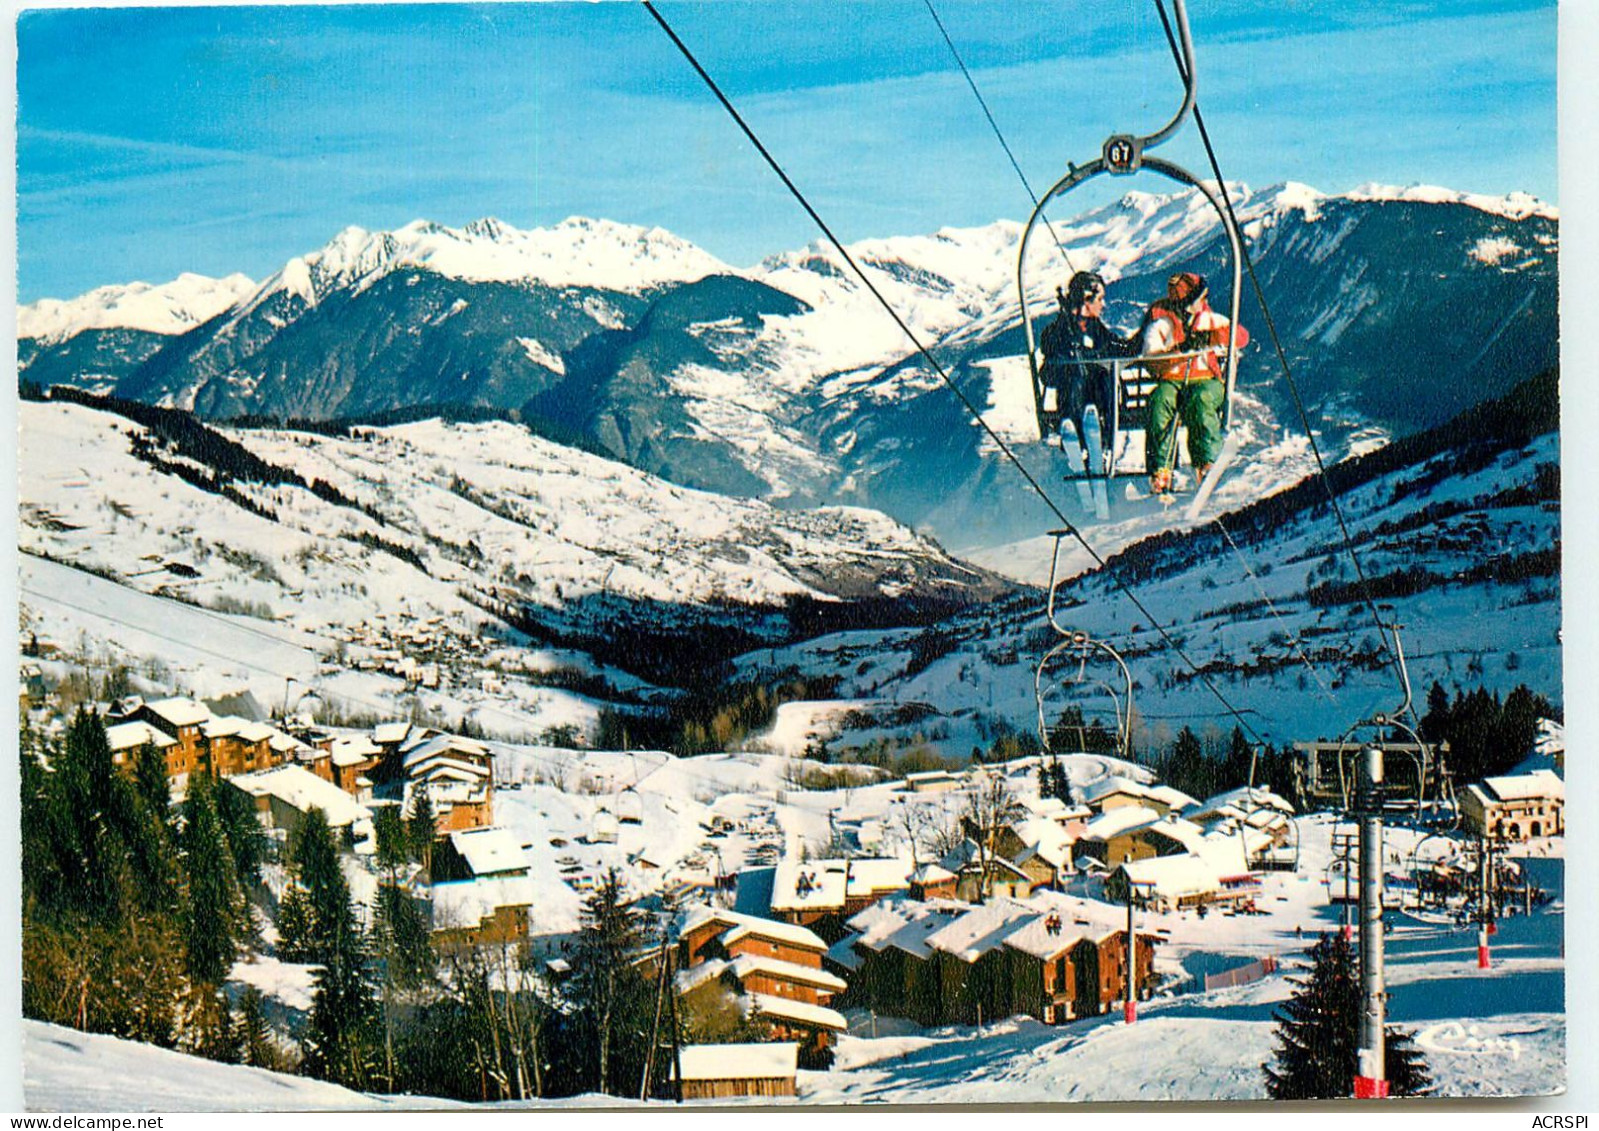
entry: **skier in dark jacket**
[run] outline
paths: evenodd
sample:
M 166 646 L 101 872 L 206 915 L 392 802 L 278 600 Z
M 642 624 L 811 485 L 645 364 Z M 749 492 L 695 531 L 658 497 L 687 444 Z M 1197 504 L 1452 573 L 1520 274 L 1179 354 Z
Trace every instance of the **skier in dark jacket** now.
M 1096 404 L 1108 445 L 1111 398 L 1116 395 L 1112 370 L 1106 365 L 1084 364 L 1098 359 L 1136 356 L 1138 343 L 1115 334 L 1102 320 L 1106 297 L 1105 282 L 1094 272 L 1076 272 L 1064 292 L 1056 291 L 1062 312 L 1041 332 L 1040 343 L 1044 360 L 1041 377 L 1046 388 L 1055 388 L 1063 420 L 1073 422 L 1080 440 L 1083 435 L 1082 420 L 1087 404 Z

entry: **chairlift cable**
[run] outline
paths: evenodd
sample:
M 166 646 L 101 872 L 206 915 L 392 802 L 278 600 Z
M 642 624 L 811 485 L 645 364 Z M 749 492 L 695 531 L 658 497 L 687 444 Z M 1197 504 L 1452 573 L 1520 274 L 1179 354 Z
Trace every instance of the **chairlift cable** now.
M 890 316 L 944 384 L 953 393 L 984 432 L 1061 523 L 1141 614 L 1145 616 L 1173 651 L 1187 665 L 1236 720 L 1239 726 L 1261 741 L 1266 741 L 1252 726 L 1129 587 L 1116 574 L 983 417 L 971 400 L 958 386 L 868 276 L 762 142 L 715 81 L 650 0 L 643 0 L 642 5 L 658 24 L 795 199 L 883 309 Z
M 1293 377 L 1292 371 L 1247 246 L 1240 241 L 1240 250 L 1267 327 L 1318 470 L 1318 476 L 1325 490 L 1344 541 L 1344 547 L 1355 567 L 1363 599 L 1378 629 L 1379 640 L 1398 676 L 1403 681 L 1398 658 L 1386 640 L 1389 626 L 1384 623 L 1373 599 L 1369 580 L 1355 551 L 1352 537 L 1340 504 L 1330 485 L 1327 469 L 1310 423 L 1307 409 Z M 1235 230 L 1239 230 L 1237 217 L 1197 100 L 1192 107 L 1196 125 L 1217 183 L 1219 196 L 1225 207 Z M 1187 74 L 1166 10 L 1164 0 L 1156 0 L 1156 5 L 1179 75 L 1186 80 Z
M 926 6 L 989 124 L 1035 208 L 1039 205 L 1038 198 L 1009 145 L 983 96 L 931 0 L 923 0 Z M 1076 268 L 1049 220 L 1045 216 L 1045 224 L 1069 271 L 1076 273 Z

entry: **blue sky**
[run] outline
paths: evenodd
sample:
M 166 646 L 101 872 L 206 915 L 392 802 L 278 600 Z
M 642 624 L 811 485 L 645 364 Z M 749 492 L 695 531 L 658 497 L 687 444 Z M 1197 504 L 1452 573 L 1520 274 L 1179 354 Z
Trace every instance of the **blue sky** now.
M 18 22 L 18 298 L 67 297 L 106 283 L 241 271 L 259 279 L 351 224 L 378 230 L 425 218 L 454 226 L 487 214 L 526 228 L 581 214 L 664 227 L 741 266 L 819 235 L 639 4 L 529 5 L 59 9 L 24 12 Z M 1262 185 L 1295 179 L 1334 193 L 1367 181 L 1424 182 L 1491 194 L 1522 189 L 1556 202 L 1556 11 L 1553 3 L 1191 0 L 1202 108 L 1227 178 Z M 897 235 L 1025 217 L 1030 204 L 921 0 L 661 3 L 665 15 L 842 239 Z M 1148 132 L 1169 118 L 1179 91 L 1152 0 L 933 0 L 1027 175 L 1039 191 L 1116 131 Z M 1159 152 L 1202 172 L 1205 158 L 1191 131 Z

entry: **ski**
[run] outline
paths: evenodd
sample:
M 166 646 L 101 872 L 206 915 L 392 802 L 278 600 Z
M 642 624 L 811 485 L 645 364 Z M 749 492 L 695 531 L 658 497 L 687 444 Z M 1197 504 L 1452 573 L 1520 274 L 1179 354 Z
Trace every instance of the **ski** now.
M 1211 466 L 1185 511 L 1185 519 L 1191 522 L 1197 520 L 1204 507 L 1209 500 L 1219 480 L 1236 456 L 1240 445 L 1235 433 L 1229 432 L 1226 437 L 1216 460 Z
M 1065 455 L 1070 469 L 1067 478 L 1073 482 L 1077 492 L 1080 505 L 1084 511 L 1094 511 L 1094 501 L 1092 491 L 1087 479 L 1083 452 L 1074 426 L 1069 422 L 1062 421 L 1060 436 L 1060 446 Z
M 1096 405 L 1087 405 L 1083 417 L 1084 445 L 1092 493 L 1092 509 L 1100 520 L 1108 520 L 1110 516 L 1107 486 L 1107 471 L 1103 433 Z

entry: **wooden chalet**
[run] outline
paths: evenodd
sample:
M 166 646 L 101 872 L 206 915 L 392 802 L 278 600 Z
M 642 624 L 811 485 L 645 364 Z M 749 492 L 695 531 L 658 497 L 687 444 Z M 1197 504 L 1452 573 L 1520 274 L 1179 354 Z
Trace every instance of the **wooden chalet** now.
M 797 1041 L 802 1064 L 825 1064 L 836 1034 L 848 1028 L 843 1016 L 829 1006 L 833 997 L 848 987 L 842 979 L 822 967 L 826 943 L 806 927 L 701 906 L 688 912 L 678 927 L 677 983 L 686 1000 L 712 986 L 728 989 L 747 998 L 753 1011 L 768 1023 L 775 1039 Z
M 462 880 L 525 877 L 529 875 L 530 865 L 523 847 L 508 829 L 496 827 L 459 830 L 450 833 L 435 844 L 431 858 L 431 875 L 436 883 Z
M 526 875 L 520 875 L 434 883 L 431 887 L 433 941 L 441 947 L 520 943 L 529 937 L 528 914 L 533 902 L 533 883 Z
M 909 877 L 909 893 L 912 899 L 920 900 L 939 899 L 955 899 L 958 878 L 955 873 L 934 863 L 920 865 Z
M 457 735 L 433 734 L 402 750 L 404 787 L 409 797 L 419 790 L 426 791 L 437 819 L 437 827 L 440 834 L 463 829 L 485 827 L 493 823 L 493 758 L 486 746 L 474 740 Z
M 154 701 L 140 702 L 129 720 L 146 722 L 175 740 L 165 748 L 168 779 L 174 779 L 181 789 L 189 774 L 207 767 L 207 749 L 202 727 L 210 717 L 210 712 L 201 704 L 187 698 L 175 697 Z
M 384 751 L 365 734 L 338 737 L 328 746 L 329 759 L 335 784 L 347 793 L 358 798 L 370 799 L 372 795 L 372 777 Z
M 977 908 L 940 901 L 890 900 L 849 920 L 856 933 L 829 953 L 851 971 L 849 1001 L 887 1015 L 908 1017 L 923 1025 L 974 1024 L 1024 1013 L 1050 1025 L 1105 1012 L 1126 997 L 1125 929 L 1100 907 L 1087 914 L 1084 903 L 1047 895 L 1026 903 L 1001 899 Z M 1153 989 L 1153 951 L 1159 936 L 1139 931 L 1138 993 L 1146 998 Z
M 270 828 L 278 830 L 287 836 L 313 807 L 322 810 L 329 826 L 349 847 L 372 834 L 370 811 L 333 785 L 299 765 L 289 764 L 234 776 L 229 781 L 254 799 L 258 812 Z
M 791 857 L 779 862 L 773 874 L 768 908 L 772 917 L 810 928 L 827 941 L 835 941 L 845 933 L 844 920 L 882 898 L 909 890 L 912 864 L 899 858 L 830 859 L 803 861 Z
M 110 725 L 105 728 L 106 737 L 111 751 L 113 766 L 120 771 L 131 774 L 135 771 L 140 751 L 150 747 L 163 757 L 165 766 L 172 765 L 167 751 L 178 742 L 174 737 L 144 721 L 132 721 Z
M 212 774 L 225 777 L 271 768 L 279 762 L 271 739 L 278 733 L 273 726 L 237 716 L 211 716 L 200 725 L 206 748 L 205 763 Z
M 799 1045 L 792 1042 L 741 1044 L 689 1045 L 679 1051 L 683 1100 L 765 1097 L 791 1097 L 795 1095 Z

